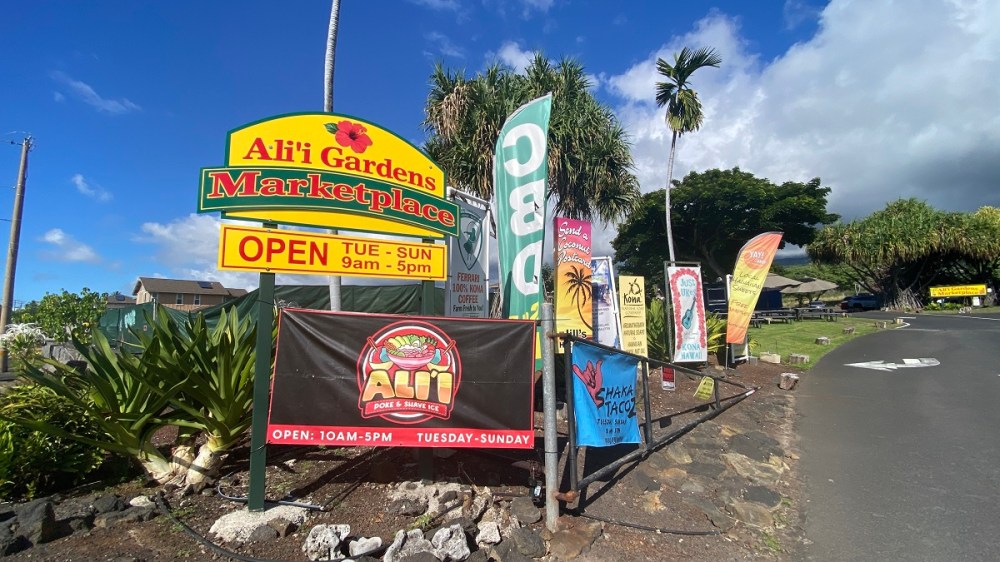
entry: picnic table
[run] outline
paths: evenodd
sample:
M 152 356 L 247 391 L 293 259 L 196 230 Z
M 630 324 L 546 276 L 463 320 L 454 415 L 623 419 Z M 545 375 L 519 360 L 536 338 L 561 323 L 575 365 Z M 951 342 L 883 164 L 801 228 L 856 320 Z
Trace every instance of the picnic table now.
M 751 317 L 751 325 L 754 327 L 759 327 L 765 323 L 770 324 L 774 322 L 778 322 L 789 323 L 794 320 L 798 319 L 794 310 L 786 309 L 777 310 L 755 311 Z
M 822 319 L 828 321 L 835 321 L 844 314 L 835 308 L 829 307 L 804 307 L 800 308 L 795 308 L 796 318 L 798 320 L 813 318 L 814 319 Z

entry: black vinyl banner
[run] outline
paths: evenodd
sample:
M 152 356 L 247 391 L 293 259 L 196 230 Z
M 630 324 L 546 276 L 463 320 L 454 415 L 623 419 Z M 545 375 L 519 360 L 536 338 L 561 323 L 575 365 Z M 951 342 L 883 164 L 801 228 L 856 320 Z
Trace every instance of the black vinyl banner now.
M 267 442 L 273 444 L 501 448 L 532 448 L 534 444 L 533 419 L 533 381 L 535 326 L 533 321 L 471 319 L 344 313 L 309 310 L 285 309 L 280 312 L 276 361 L 272 383 Z

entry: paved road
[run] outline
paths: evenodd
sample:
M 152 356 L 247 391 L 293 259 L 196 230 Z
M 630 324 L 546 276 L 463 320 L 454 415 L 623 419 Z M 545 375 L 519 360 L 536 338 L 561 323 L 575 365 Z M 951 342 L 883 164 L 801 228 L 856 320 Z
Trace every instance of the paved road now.
M 923 314 L 906 321 L 911 325 L 860 338 L 831 352 L 804 376 L 797 391 L 802 455 L 800 464 L 806 484 L 806 535 L 813 543 L 806 548 L 806 559 L 818 561 L 917 561 L 1000 560 L 1000 315 L 936 316 Z M 922 358 L 936 358 L 941 365 L 884 371 L 845 366 L 849 363 L 876 361 L 895 363 Z M 867 316 L 892 319 L 897 315 L 872 313 Z

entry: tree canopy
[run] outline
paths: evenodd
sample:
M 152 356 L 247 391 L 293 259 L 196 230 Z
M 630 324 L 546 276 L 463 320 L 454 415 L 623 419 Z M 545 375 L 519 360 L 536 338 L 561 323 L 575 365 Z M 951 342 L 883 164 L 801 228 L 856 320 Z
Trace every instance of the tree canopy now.
M 692 172 L 675 185 L 671 214 L 679 261 L 697 261 L 706 266 L 712 277 L 722 277 L 731 272 L 740 249 L 752 237 L 766 231 L 780 231 L 784 233 L 783 244 L 805 245 L 812 242 L 818 224 L 828 224 L 838 220 L 838 215 L 826 212 L 827 198 L 831 188 L 822 187 L 819 177 L 806 182 L 785 182 L 779 185 L 736 168 L 729 170 L 712 169 L 702 173 Z M 616 238 L 612 243 L 621 271 L 646 276 L 648 286 L 663 286 L 663 262 L 667 260 L 665 227 L 664 190 L 644 194 L 639 208 L 620 227 Z
M 811 258 L 822 263 L 845 264 L 854 272 L 857 282 L 872 292 L 883 295 L 887 304 L 895 308 L 919 307 L 923 302 L 929 286 L 988 282 L 996 289 L 1000 274 L 1000 209 L 985 206 L 973 213 L 947 212 L 936 210 L 925 202 L 910 198 L 893 201 L 881 210 L 849 223 L 837 223 L 824 228 L 808 248 Z
M 31 301 L 14 313 L 13 318 L 15 323 L 36 324 L 48 337 L 58 341 L 69 341 L 73 335 L 83 342 L 90 342 L 92 327 L 96 325 L 106 308 L 107 293 L 96 293 L 85 287 L 78 293 L 73 293 L 63 290 L 60 294 L 48 293 L 39 301 Z
M 425 147 L 429 154 L 447 172 L 450 185 L 486 199 L 493 196 L 493 155 L 499 132 L 508 116 L 524 103 L 550 92 L 553 96 L 548 144 L 549 154 L 548 196 L 555 198 L 555 211 L 558 215 L 578 219 L 617 222 L 633 210 L 639 198 L 638 181 L 632 172 L 633 164 L 626 133 L 610 109 L 596 100 L 589 90 L 591 85 L 581 65 L 568 58 L 554 65 L 537 53 L 523 75 L 496 64 L 470 79 L 460 72 L 447 71 L 439 64 L 432 74 L 424 125 L 429 135 Z

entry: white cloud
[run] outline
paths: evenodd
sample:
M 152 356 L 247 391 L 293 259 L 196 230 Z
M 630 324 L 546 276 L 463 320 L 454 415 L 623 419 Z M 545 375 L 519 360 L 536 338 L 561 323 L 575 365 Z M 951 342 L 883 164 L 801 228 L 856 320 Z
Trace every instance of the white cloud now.
M 76 80 L 61 71 L 55 71 L 50 74 L 52 79 L 68 88 L 71 93 L 84 102 L 100 111 L 113 114 L 122 114 L 141 110 L 141 107 L 126 98 L 116 99 L 103 98 L 89 85 L 81 81 Z
M 171 268 L 181 268 L 190 267 L 194 264 L 201 265 L 217 263 L 220 224 L 222 220 L 209 215 L 191 214 L 166 224 L 154 222 L 143 223 L 141 227 L 143 235 L 136 238 L 136 242 L 153 244 L 159 248 L 156 254 L 156 262 Z
M 534 53 L 530 51 L 522 50 L 517 42 L 507 41 L 502 44 L 498 52 L 494 53 L 487 53 L 487 58 L 497 58 L 518 73 L 523 73 L 534 57 Z
M 821 7 L 807 0 L 785 0 L 783 7 L 783 17 L 785 21 L 786 28 L 793 29 L 797 27 L 806 21 L 817 18 L 821 11 Z
M 42 238 L 43 241 L 55 247 L 55 249 L 43 251 L 42 254 L 45 259 L 64 262 L 75 262 L 98 263 L 102 260 L 91 247 L 78 241 L 60 229 L 56 228 L 45 232 Z
M 82 194 L 102 202 L 110 201 L 112 198 L 112 194 L 98 185 L 89 183 L 84 177 L 83 175 L 78 173 L 71 178 L 71 181 L 78 191 Z
M 460 6 L 458 0 L 409 0 L 414 3 L 434 10 L 457 11 Z
M 449 37 L 439 32 L 431 32 L 425 35 L 425 39 L 429 42 L 434 45 L 435 49 L 439 55 L 464 59 L 465 55 L 461 48 L 454 44 Z
M 53 94 L 53 98 L 57 103 L 61 103 L 65 101 L 65 97 L 61 92 L 55 91 Z
M 917 5 L 880 0 L 860 4 L 834 0 L 823 10 L 816 35 L 770 62 L 762 63 L 740 34 L 739 22 L 718 13 L 706 17 L 689 33 L 666 44 L 642 61 L 606 82 L 620 100 L 617 110 L 635 142 L 633 154 L 643 192 L 663 188 L 670 137 L 655 101 L 656 57 L 669 59 L 682 47 L 714 46 L 724 59 L 720 69 L 703 68 L 691 77 L 704 106 L 704 128 L 679 140 L 674 178 L 680 178 L 691 170 L 738 167 L 775 182 L 802 181 L 818 176 L 833 190 L 829 198 L 831 210 L 851 218 L 866 215 L 899 197 L 918 197 L 943 210 L 971 210 L 983 205 L 1000 205 L 1000 113 L 995 110 L 1000 94 L 1000 57 L 1000 29 L 986 22 L 1000 21 L 1000 3 L 923 0 Z
M 156 246 L 155 262 L 168 268 L 168 273 L 154 276 L 184 279 L 215 280 L 230 288 L 242 288 L 250 290 L 257 288 L 260 274 L 253 272 L 241 272 L 218 269 L 219 234 L 222 223 L 248 225 L 245 221 L 224 221 L 212 215 L 191 214 L 165 224 L 153 222 L 144 223 L 141 228 L 143 234 L 135 239 L 139 242 Z M 329 283 L 326 275 L 299 275 L 277 274 L 275 280 L 278 285 L 320 285 Z M 397 280 L 353 277 L 342 277 L 344 285 L 370 285 L 405 284 Z M 372 235 L 373 238 L 395 239 L 399 237 Z M 296 227 L 295 230 L 306 231 L 320 230 Z
M 531 12 L 535 11 L 543 13 L 547 12 L 554 4 L 554 0 L 521 0 L 524 7 L 524 14 L 526 18 Z

